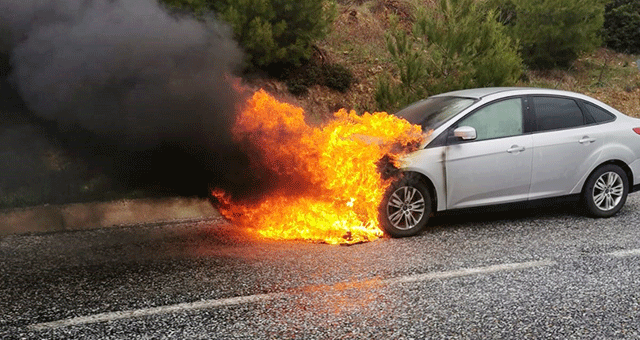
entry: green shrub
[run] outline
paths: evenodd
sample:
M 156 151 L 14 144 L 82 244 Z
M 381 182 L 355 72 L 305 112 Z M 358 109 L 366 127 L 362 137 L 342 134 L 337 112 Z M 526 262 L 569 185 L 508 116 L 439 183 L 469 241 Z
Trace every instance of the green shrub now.
M 290 93 L 296 96 L 301 96 L 305 95 L 309 93 L 308 84 L 305 83 L 305 82 L 298 79 L 291 79 L 286 82 L 286 84 Z
M 308 87 L 315 85 L 321 85 L 343 93 L 347 91 L 355 80 L 351 70 L 340 64 L 330 64 L 314 61 L 310 61 L 298 67 L 291 67 L 287 69 L 280 75 L 282 79 L 286 81 L 289 92 L 295 95 L 306 95 L 308 92 Z
M 201 13 L 205 12 L 209 10 L 209 4 L 207 0 L 161 0 L 161 2 L 174 8 L 182 9 L 190 11 L 197 13 Z
M 497 21 L 497 14 L 493 11 L 484 11 L 477 7 L 477 0 L 439 0 L 436 6 L 430 9 L 419 8 L 414 21 L 411 34 L 396 27 L 387 34 L 387 46 L 397 70 L 400 82 L 396 85 L 392 84 L 388 75 L 383 75 L 379 80 L 376 92 L 376 100 L 381 109 L 393 110 L 430 95 L 464 88 L 494 86 L 506 86 L 515 84 L 522 72 L 522 62 L 517 51 L 517 42 L 509 37 L 503 25 Z
M 199 14 L 209 11 L 215 12 L 218 17 L 230 24 L 234 33 L 234 37 L 247 54 L 248 68 L 264 69 L 274 64 L 288 64 L 297 65 L 311 57 L 313 44 L 327 35 L 335 14 L 335 5 L 332 0 L 307 0 L 303 1 L 293 0 L 160 0 L 172 7 L 182 9 L 189 9 Z
M 640 1 L 636 0 L 614 0 L 606 5 L 604 19 L 604 37 L 607 46 L 619 52 L 630 53 L 636 54 L 640 53 Z
M 325 0 L 307 0 L 303 1 L 291 0 L 208 0 L 213 2 L 211 7 L 226 21 L 232 26 L 235 37 L 247 54 L 251 66 L 262 68 L 275 63 L 279 63 L 299 65 L 302 60 L 307 60 L 311 56 L 313 43 L 322 38 L 328 33 L 333 17 L 333 7 Z
M 488 0 L 478 3 L 484 11 L 496 11 L 496 19 L 504 25 L 508 25 L 511 26 L 515 25 L 515 20 L 517 17 L 516 7 L 512 0 Z
M 346 92 L 354 81 L 354 78 L 352 72 L 344 66 L 340 64 L 324 64 L 322 70 L 323 68 L 323 78 L 322 85 L 327 86 L 327 87 L 338 91 L 343 93 Z
M 602 0 L 513 0 L 516 10 L 515 24 L 512 29 L 514 36 L 520 40 L 522 47 L 522 57 L 527 65 L 535 69 L 549 69 L 557 67 L 568 67 L 581 53 L 591 51 L 601 44 L 599 33 L 603 27 L 604 15 L 604 4 Z

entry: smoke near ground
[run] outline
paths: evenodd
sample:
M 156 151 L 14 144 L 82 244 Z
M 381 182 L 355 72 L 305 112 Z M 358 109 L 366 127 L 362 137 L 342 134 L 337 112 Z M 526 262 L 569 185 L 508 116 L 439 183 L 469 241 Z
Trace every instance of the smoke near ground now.
M 4 177 L 3 182 L 28 180 L 28 174 L 16 166 L 15 159 L 41 157 L 43 139 L 85 162 L 88 168 L 105 174 L 127 188 L 155 188 L 169 194 L 190 195 L 206 195 L 208 183 L 238 193 L 248 189 L 240 184 L 255 181 L 251 174 L 245 174 L 246 158 L 231 141 L 230 130 L 237 106 L 244 99 L 232 86 L 230 77 L 243 59 L 241 52 L 231 37 L 231 30 L 213 18 L 195 19 L 189 16 L 172 13 L 153 0 L 1 0 L 0 5 L 0 58 L 8 59 L 10 68 L 4 68 L 0 85 L 3 101 L 0 111 L 4 117 L 0 141 L 14 140 L 21 128 L 34 136 L 34 142 L 25 141 L 5 143 L 2 171 L 14 177 Z

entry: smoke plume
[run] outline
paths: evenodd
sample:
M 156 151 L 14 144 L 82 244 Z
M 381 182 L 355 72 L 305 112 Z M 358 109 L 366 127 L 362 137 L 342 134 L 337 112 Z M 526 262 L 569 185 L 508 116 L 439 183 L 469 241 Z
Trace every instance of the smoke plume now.
M 205 195 L 209 183 L 233 192 L 242 192 L 242 183 L 251 183 L 251 176 L 244 173 L 247 159 L 231 140 L 230 130 L 237 107 L 243 100 L 242 95 L 232 85 L 231 77 L 243 56 L 232 38 L 230 29 L 213 18 L 196 19 L 190 16 L 171 12 L 153 0 L 1 0 L 0 5 L 0 58 L 8 58 L 9 68 L 2 71 L 6 77 L 0 85 L 5 102 L 0 109 L 7 123 L 25 124 L 52 143 L 83 159 L 91 168 L 104 173 L 130 188 L 158 187 L 166 193 L 184 195 Z M 3 137 L 10 136 L 5 123 Z

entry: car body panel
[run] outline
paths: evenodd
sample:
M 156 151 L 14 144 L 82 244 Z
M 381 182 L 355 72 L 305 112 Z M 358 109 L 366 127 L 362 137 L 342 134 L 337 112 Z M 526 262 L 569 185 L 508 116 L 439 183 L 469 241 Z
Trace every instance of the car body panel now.
M 419 150 L 405 157 L 401 161 L 401 167 L 404 172 L 417 172 L 429 179 L 436 193 L 436 210 L 438 211 L 446 209 L 446 181 L 437 179 L 444 179 L 445 177 L 444 159 L 445 155 L 445 147 L 439 147 L 435 148 L 428 148 Z
M 594 167 L 598 164 L 607 135 L 599 125 L 579 128 L 555 131 L 541 132 L 533 134 L 533 168 L 537 170 L 532 173 L 530 194 L 529 199 L 535 199 L 570 194 L 585 174 L 589 174 Z
M 447 147 L 446 167 L 447 199 L 447 209 L 451 209 L 482 205 L 508 203 L 523 200 L 527 200 L 531 181 L 532 157 L 532 136 L 527 134 L 518 136 L 451 145 Z M 496 164 L 500 164 L 500 171 L 496 174 Z
M 636 164 L 640 158 L 640 145 L 639 136 L 633 132 L 631 122 L 627 122 L 628 128 L 622 130 L 623 134 L 615 125 L 608 126 L 604 123 L 601 128 L 605 134 L 609 133 L 605 140 L 605 144 L 601 146 L 599 150 L 598 159 L 594 161 L 590 169 L 584 173 L 580 181 L 575 184 L 570 193 L 580 193 L 586 180 L 590 173 L 603 164 L 615 162 L 621 162 L 627 165 L 631 170 L 633 178 L 629 178 L 629 185 L 632 186 L 640 184 L 640 167 Z M 637 146 L 635 150 L 628 146 L 634 144 L 635 142 Z M 635 123 L 640 127 L 640 119 Z M 611 134 L 619 133 L 615 136 Z
M 640 119 L 628 117 L 611 107 L 595 99 L 579 94 L 565 91 L 529 88 L 486 88 L 450 92 L 439 96 L 459 96 L 476 99 L 476 102 L 431 132 L 424 148 L 403 158 L 401 170 L 419 173 L 429 179 L 435 189 L 437 202 L 436 211 L 486 206 L 512 202 L 524 202 L 534 200 L 580 194 L 587 179 L 592 172 L 605 163 L 622 162 L 628 166 L 632 174 L 629 183 L 631 188 L 640 186 L 640 136 L 631 130 L 640 126 Z M 492 140 L 475 141 L 431 147 L 430 142 L 440 139 L 442 134 L 448 134 L 462 118 L 493 101 L 510 97 L 523 97 L 536 95 L 566 97 L 589 102 L 617 116 L 614 121 L 552 131 L 530 131 L 521 135 Z M 524 151 L 516 155 L 505 152 L 513 145 L 524 146 Z
M 634 175 L 634 178 L 633 185 L 636 186 L 640 185 L 640 160 L 634 160 L 629 166 L 631 170 Z

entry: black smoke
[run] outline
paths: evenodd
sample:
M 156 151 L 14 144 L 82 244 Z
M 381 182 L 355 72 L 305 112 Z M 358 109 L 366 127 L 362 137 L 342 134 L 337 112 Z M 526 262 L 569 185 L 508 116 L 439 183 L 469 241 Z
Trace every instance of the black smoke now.
M 2 115 L 1 140 L 8 140 L 22 129 L 35 136 L 34 143 L 42 145 L 43 139 L 85 162 L 89 170 L 102 172 L 128 189 L 149 189 L 177 195 L 207 195 L 209 185 L 219 187 L 240 195 L 250 189 L 257 180 L 254 174 L 247 173 L 247 158 L 232 141 L 230 130 L 235 113 L 245 98 L 233 85 L 233 76 L 243 58 L 241 51 L 231 37 L 231 29 L 212 18 L 198 18 L 170 11 L 153 0 L 1 0 L 0 5 L 0 65 L 4 64 L 0 82 L 3 102 L 0 108 Z M 39 148 L 25 142 L 11 142 L 15 154 L 30 153 Z M 24 180 L 25 172 L 0 169 Z M 0 166 L 13 167 L 9 162 Z

